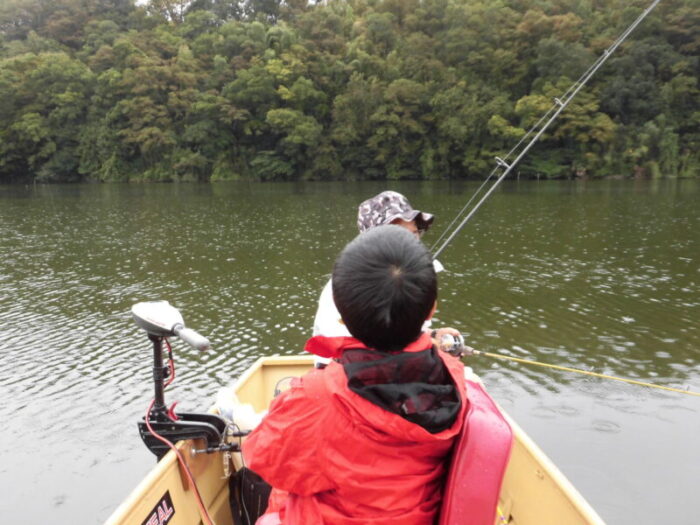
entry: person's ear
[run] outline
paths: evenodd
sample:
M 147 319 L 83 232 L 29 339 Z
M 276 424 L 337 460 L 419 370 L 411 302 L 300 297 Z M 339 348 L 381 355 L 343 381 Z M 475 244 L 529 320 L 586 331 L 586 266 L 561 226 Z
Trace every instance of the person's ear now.
M 437 307 L 437 299 L 436 299 L 430 312 L 426 320 L 428 320 L 432 319 L 433 316 L 436 311 Z

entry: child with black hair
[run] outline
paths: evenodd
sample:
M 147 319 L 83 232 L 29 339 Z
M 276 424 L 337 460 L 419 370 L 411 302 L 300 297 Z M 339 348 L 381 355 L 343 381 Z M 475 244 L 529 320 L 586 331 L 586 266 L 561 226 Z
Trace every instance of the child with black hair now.
M 434 220 L 433 214 L 413 208 L 405 196 L 395 191 L 384 191 L 362 202 L 358 207 L 357 226 L 361 234 L 379 226 L 393 224 L 404 228 L 419 238 L 429 229 Z M 332 278 L 324 287 L 321 293 L 313 325 L 313 336 L 337 337 L 351 336 L 333 300 L 332 283 Z M 450 335 L 456 338 L 461 337 L 459 331 L 453 328 L 443 327 L 432 331 L 432 318 L 427 318 L 423 324 L 423 330 L 431 333 L 433 344 L 439 345 L 443 336 Z M 330 360 L 316 355 L 315 365 L 320 368 L 326 365 Z M 436 273 L 444 270 L 442 264 L 436 260 L 432 260 Z
M 315 337 L 306 345 L 309 351 L 337 359 L 324 370 L 314 370 L 296 381 L 272 403 L 268 414 L 243 445 L 247 465 L 273 486 L 269 509 L 257 523 L 357 525 L 362 524 L 431 525 L 439 512 L 447 455 L 462 427 L 467 406 L 463 365 L 459 360 L 434 348 L 429 334 L 421 330 L 423 322 L 430 317 L 436 305 L 437 280 L 430 253 L 408 230 L 397 226 L 381 226 L 364 233 L 348 244 L 336 261 L 332 276 L 334 301 L 352 337 Z

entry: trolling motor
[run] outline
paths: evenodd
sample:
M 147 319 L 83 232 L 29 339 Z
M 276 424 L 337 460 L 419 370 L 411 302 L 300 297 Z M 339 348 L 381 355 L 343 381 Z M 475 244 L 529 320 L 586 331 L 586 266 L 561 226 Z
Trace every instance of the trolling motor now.
M 132 307 L 132 315 L 136 324 L 146 332 L 153 345 L 154 366 L 153 371 L 155 395 L 152 407 L 148 415 L 148 420 L 139 421 L 138 426 L 141 437 L 149 450 L 160 460 L 169 451 L 169 445 L 157 438 L 154 433 L 173 443 L 183 440 L 196 439 L 206 439 L 206 449 L 193 451 L 210 453 L 221 451 L 225 452 L 238 451 L 240 446 L 236 443 L 226 443 L 227 437 L 240 437 L 246 434 L 231 431 L 224 419 L 214 414 L 184 413 L 175 414 L 173 407 L 169 411 L 164 401 L 164 382 L 171 374 L 170 367 L 163 364 L 163 343 L 167 337 L 178 337 L 200 351 L 204 351 L 210 347 L 209 340 L 191 329 L 186 328 L 180 312 L 166 301 L 139 302 Z

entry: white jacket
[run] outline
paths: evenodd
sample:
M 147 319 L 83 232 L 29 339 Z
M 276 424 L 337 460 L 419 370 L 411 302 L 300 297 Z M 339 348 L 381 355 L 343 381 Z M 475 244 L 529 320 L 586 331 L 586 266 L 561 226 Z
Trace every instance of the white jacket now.
M 338 311 L 333 300 L 332 289 L 332 281 L 330 278 L 322 290 L 319 300 L 318 306 L 314 321 L 312 336 L 321 335 L 327 337 L 334 337 L 351 336 Z M 444 267 L 439 261 L 435 260 L 433 262 L 436 273 L 443 271 Z M 321 363 L 326 364 L 330 362 L 330 359 L 315 356 L 315 364 Z M 430 330 L 431 324 L 431 319 L 425 321 L 423 327 L 423 331 Z

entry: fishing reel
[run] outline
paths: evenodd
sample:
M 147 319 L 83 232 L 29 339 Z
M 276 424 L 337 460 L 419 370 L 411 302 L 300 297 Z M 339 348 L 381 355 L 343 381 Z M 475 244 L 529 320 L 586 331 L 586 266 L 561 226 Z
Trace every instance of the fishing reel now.
M 472 348 L 464 344 L 463 336 L 460 334 L 456 337 L 450 334 L 444 334 L 440 340 L 439 349 L 456 357 L 460 358 L 466 355 L 468 356 L 475 355 L 476 351 Z
M 182 440 L 203 439 L 206 443 L 206 448 L 194 452 L 209 453 L 239 451 L 239 444 L 227 442 L 232 437 L 242 437 L 248 433 L 233 432 L 224 419 L 214 414 L 196 413 L 175 413 L 174 405 L 169 410 L 164 401 L 164 380 L 170 377 L 169 385 L 174 377 L 174 368 L 170 346 L 166 338 L 171 337 L 178 337 L 194 348 L 204 352 L 210 345 L 209 340 L 191 329 L 186 328 L 180 312 L 166 301 L 139 302 L 132 307 L 132 315 L 136 324 L 147 333 L 153 347 L 154 364 L 153 372 L 155 396 L 146 418 L 138 423 L 139 433 L 146 446 L 159 460 L 166 454 L 171 446 L 166 442 L 175 443 Z M 163 343 L 167 345 L 169 356 L 169 366 L 164 365 L 163 356 Z

